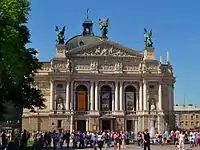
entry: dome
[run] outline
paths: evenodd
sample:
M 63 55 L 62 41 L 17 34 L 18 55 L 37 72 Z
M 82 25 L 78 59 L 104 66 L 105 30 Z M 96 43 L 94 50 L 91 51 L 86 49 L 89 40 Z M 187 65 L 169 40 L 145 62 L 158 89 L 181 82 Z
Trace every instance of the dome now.
M 100 42 L 101 41 L 102 41 L 101 37 L 90 35 L 92 36 L 88 36 L 79 35 L 75 36 L 68 40 L 65 45 L 66 45 L 67 49 L 71 50 L 72 49 L 80 47 L 84 45 L 88 45 Z

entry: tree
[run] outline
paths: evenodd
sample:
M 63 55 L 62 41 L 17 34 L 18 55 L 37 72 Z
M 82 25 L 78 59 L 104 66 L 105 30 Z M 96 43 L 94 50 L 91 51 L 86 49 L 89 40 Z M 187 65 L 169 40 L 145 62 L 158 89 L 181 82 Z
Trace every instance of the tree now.
M 30 42 L 29 40 L 30 36 L 29 31 L 27 27 L 27 18 L 30 11 L 30 4 L 28 0 L 1 0 L 0 3 L 0 119 L 2 116 L 2 114 L 6 113 L 6 104 L 10 102 L 14 104 L 17 107 L 23 108 L 27 108 L 33 111 L 35 107 L 42 109 L 45 107 L 44 102 L 45 100 L 42 95 L 41 91 L 32 86 L 34 82 L 34 77 L 37 70 L 41 68 L 41 64 L 38 62 L 38 58 L 36 57 L 37 51 L 32 48 L 26 48 L 26 44 Z

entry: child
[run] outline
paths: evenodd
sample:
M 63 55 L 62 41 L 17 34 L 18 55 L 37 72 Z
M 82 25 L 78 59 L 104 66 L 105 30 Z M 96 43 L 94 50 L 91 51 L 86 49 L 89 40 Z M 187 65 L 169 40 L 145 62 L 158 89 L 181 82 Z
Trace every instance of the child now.
M 193 147 L 194 145 L 194 139 L 192 135 L 190 135 L 189 139 L 190 147 Z

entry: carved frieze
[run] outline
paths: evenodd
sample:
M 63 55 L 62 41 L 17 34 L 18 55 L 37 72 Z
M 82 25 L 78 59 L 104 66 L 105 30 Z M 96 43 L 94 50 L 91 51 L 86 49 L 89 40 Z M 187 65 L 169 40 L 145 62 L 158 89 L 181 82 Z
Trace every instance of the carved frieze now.
M 69 62 L 61 63 L 63 62 L 59 62 L 54 64 L 53 63 L 53 68 L 55 72 L 64 72 L 69 71 L 70 67 L 70 66 Z
M 115 65 L 113 64 L 104 64 L 100 65 L 99 69 L 106 71 L 114 71 L 115 69 Z
M 112 47 L 107 47 L 109 48 L 103 47 L 105 48 L 98 46 L 100 47 L 98 47 L 95 49 L 91 49 L 79 55 L 88 56 L 134 56 L 130 54 L 129 53 L 122 50 L 116 49 Z
M 139 65 L 126 65 L 125 67 L 124 65 L 124 70 L 127 71 L 139 71 L 140 67 L 139 69 Z
M 84 64 L 79 64 L 75 65 L 75 70 L 90 70 L 90 65 Z
M 37 71 L 40 72 L 50 72 L 51 70 L 51 66 L 49 62 L 49 64 L 47 63 L 43 63 L 41 67 L 41 70 Z
M 145 66 L 144 70 L 151 73 L 154 72 L 159 72 L 158 68 L 159 64 L 153 63 L 146 63 Z

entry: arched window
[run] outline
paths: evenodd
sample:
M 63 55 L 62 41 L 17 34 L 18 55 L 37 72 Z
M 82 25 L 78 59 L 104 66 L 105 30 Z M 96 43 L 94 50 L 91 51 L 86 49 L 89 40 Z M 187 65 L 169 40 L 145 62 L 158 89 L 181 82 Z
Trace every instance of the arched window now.
M 76 104 L 75 108 L 78 112 L 82 111 L 86 111 L 88 106 L 88 95 L 87 97 L 88 92 L 87 92 L 88 90 L 86 86 L 84 85 L 79 85 L 76 89 Z
M 125 90 L 125 110 L 128 111 L 136 111 L 136 90 L 134 86 L 130 85 L 126 87 Z
M 100 97 L 100 110 L 105 111 L 111 111 L 112 109 L 112 90 L 110 86 L 106 85 L 104 85 L 103 87 L 102 85 L 100 92 L 101 90 Z

